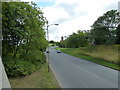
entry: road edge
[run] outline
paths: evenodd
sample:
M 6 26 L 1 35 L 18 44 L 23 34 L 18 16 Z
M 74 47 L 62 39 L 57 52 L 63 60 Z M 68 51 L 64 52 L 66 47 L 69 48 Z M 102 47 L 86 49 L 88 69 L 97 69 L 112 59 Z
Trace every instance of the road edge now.
M 54 71 L 52 67 L 50 66 L 52 65 L 49 65 L 50 69 L 53 74 L 56 81 L 59 87 L 60 88 L 61 88 L 61 84 L 60 83 L 57 79 L 57 76 Z
M 53 75 L 55 80 L 56 80 L 56 81 L 58 85 L 60 89 L 62 85 L 60 83 L 57 79 L 57 76 L 54 71 L 50 64 L 49 63 L 49 68 Z M 48 64 L 48 60 L 47 55 L 48 54 L 44 53 L 46 57 L 47 64 Z

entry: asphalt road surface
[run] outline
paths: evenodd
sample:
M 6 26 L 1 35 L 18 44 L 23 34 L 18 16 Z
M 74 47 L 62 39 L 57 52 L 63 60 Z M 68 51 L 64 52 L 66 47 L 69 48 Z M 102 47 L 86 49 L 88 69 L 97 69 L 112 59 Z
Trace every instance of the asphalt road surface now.
M 56 80 L 57 78 L 59 85 L 60 83 L 61 88 L 118 88 L 118 71 L 102 66 L 85 60 L 74 57 L 64 53 L 57 53 L 55 49 L 50 49 L 49 58 L 49 62 L 52 69 L 56 77 Z

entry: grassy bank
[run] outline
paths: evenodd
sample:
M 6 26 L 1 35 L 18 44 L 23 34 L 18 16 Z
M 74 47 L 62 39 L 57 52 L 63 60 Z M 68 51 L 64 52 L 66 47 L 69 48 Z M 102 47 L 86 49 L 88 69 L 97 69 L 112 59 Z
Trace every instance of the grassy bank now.
M 47 64 L 44 64 L 42 68 L 39 70 L 35 72 L 30 75 L 24 77 L 12 78 L 9 79 L 10 83 L 13 89 L 14 88 L 59 88 L 59 86 L 51 70 L 48 74 L 47 68 Z
M 120 65 L 117 64 L 120 62 L 118 59 L 118 53 L 120 49 L 118 49 L 119 46 L 118 45 L 110 46 L 105 46 L 101 45 L 103 46 L 90 46 L 86 47 L 74 48 L 56 48 L 59 49 L 63 52 L 77 57 L 88 60 L 89 61 L 91 61 L 105 66 L 115 69 L 120 70 Z

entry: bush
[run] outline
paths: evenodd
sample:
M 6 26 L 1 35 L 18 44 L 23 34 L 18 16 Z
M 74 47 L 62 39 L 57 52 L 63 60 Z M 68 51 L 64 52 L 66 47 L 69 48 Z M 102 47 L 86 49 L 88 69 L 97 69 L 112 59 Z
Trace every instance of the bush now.
M 13 59 L 12 57 L 9 57 L 2 59 L 8 62 L 4 62 L 5 69 L 8 76 L 11 77 L 16 77 L 28 75 L 35 71 L 41 67 L 41 62 L 36 63 L 38 64 L 33 64 L 32 62 L 25 60 L 21 60 L 17 58 Z

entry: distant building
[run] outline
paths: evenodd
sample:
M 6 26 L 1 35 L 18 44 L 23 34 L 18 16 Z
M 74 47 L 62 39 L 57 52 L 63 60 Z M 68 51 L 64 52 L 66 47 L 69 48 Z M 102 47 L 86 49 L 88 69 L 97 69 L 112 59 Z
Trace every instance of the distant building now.
M 118 10 L 120 13 L 120 0 L 118 3 Z
M 64 40 L 62 35 L 60 42 Z

